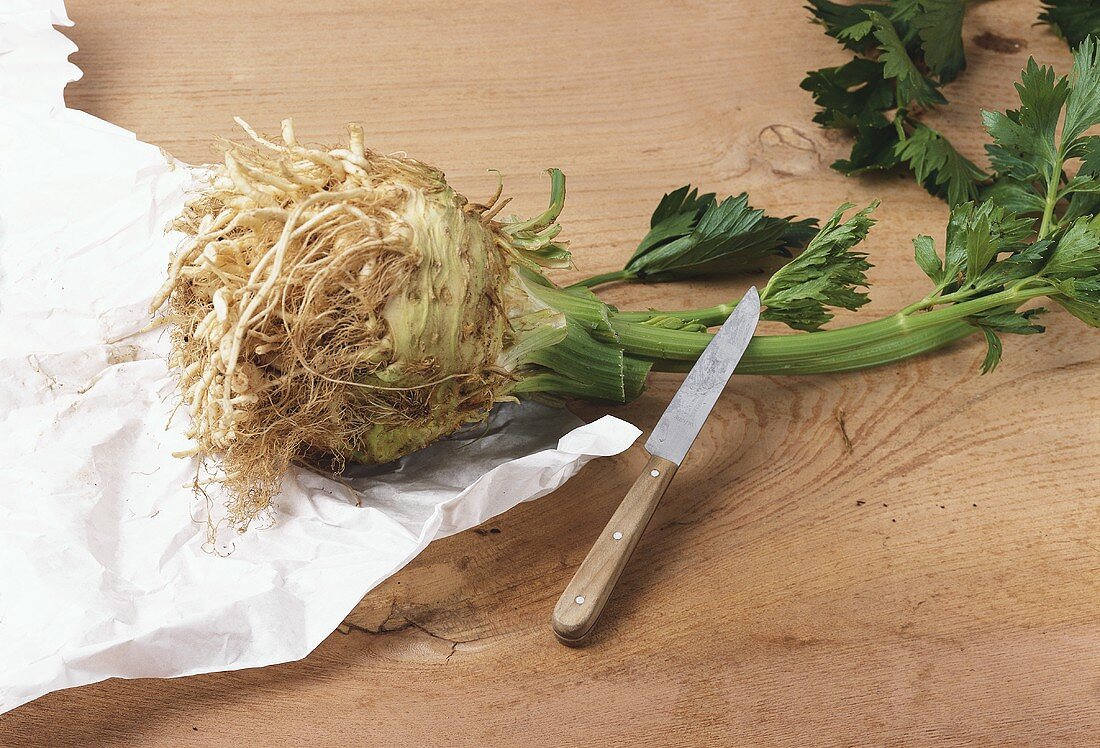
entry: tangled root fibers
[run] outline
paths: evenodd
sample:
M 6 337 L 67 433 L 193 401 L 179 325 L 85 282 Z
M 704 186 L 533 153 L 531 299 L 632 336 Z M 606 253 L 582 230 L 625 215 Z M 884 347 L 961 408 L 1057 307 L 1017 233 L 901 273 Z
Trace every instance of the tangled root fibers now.
M 349 124 L 349 147 L 315 147 L 298 144 L 289 121 L 284 122 L 281 141 L 262 137 L 238 119 L 250 141 L 225 143 L 224 163 L 214 166 L 206 184 L 171 226 L 188 237 L 171 262 L 166 282 L 154 302 L 172 326 L 170 364 L 176 373 L 199 457 L 217 462 L 217 479 L 227 490 L 230 523 L 240 529 L 270 505 L 291 462 L 307 460 L 339 469 L 345 460 L 386 463 L 486 416 L 494 403 L 506 396 L 512 378 L 496 365 L 510 327 L 503 298 L 511 261 L 506 238 L 491 219 L 491 206 L 472 205 L 448 186 L 441 172 L 407 157 L 383 155 L 364 149 L 362 128 Z

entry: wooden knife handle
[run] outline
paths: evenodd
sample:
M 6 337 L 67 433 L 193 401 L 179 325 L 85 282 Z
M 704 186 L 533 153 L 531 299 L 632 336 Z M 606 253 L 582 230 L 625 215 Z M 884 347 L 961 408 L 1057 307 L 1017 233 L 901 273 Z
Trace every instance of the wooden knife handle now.
M 552 618 L 552 628 L 560 642 L 572 646 L 580 644 L 593 628 L 630 557 L 676 471 L 677 464 L 654 455 L 648 462 L 580 566 L 555 607 Z

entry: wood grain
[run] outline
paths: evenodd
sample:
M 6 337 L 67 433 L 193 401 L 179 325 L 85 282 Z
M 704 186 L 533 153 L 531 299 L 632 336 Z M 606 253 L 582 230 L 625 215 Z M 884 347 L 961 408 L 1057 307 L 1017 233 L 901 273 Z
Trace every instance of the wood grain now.
M 806 746 L 897 745 L 1088 746 L 1100 743 L 1100 337 L 1055 309 L 1045 336 L 1007 339 L 1003 365 L 991 376 L 975 376 L 982 348 L 975 340 L 918 362 L 846 376 L 735 378 L 651 524 L 589 648 L 571 651 L 556 644 L 546 621 L 555 600 L 647 458 L 640 450 L 595 463 L 551 497 L 520 507 L 482 528 L 440 541 L 363 601 L 342 627 L 301 663 L 166 681 L 116 681 L 49 695 L 0 719 L 0 744 L 16 746 L 411 745 Z M 571 179 L 564 223 L 579 265 L 587 272 L 616 268 L 645 230 L 648 213 L 661 193 L 689 181 L 720 192 L 750 191 L 755 204 L 781 214 L 825 215 L 841 201 L 884 200 L 867 246 L 877 267 L 869 316 L 893 310 L 924 291 L 908 240 L 921 231 L 942 238 L 946 208 L 903 178 L 849 180 L 827 169 L 847 143 L 811 125 L 812 103 L 797 84 L 806 69 L 844 59 L 794 0 L 627 2 L 291 2 L 287 0 L 71 0 L 82 80 L 68 89 L 70 104 L 128 128 L 188 161 L 209 158 L 213 136 L 231 134 L 234 113 L 269 131 L 292 114 L 303 137 L 331 140 L 347 120 L 364 121 L 374 148 L 403 150 L 444 168 L 459 189 L 476 197 L 490 194 L 499 168 L 521 214 L 544 204 L 547 166 L 562 167 Z M 1067 70 L 1069 53 L 1047 29 L 1033 26 L 1038 2 L 1000 0 L 975 6 L 965 27 L 970 67 L 937 121 L 974 158 L 982 154 L 978 109 L 1010 105 L 1013 80 L 1029 54 Z M 614 288 L 607 298 L 622 305 L 710 303 L 737 297 L 749 280 Z M 679 380 L 661 375 L 639 401 L 614 412 L 646 429 L 653 425 Z

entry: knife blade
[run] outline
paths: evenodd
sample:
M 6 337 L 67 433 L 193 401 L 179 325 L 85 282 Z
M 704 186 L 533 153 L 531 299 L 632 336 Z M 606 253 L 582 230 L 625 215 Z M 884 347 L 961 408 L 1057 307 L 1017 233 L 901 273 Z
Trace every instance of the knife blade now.
M 683 460 L 744 353 L 757 326 L 760 313 L 760 298 L 754 286 L 745 295 L 708 345 L 679 388 L 645 444 L 645 448 L 651 455 L 660 456 L 679 465 Z
M 552 616 L 552 628 L 559 641 L 570 646 L 580 645 L 592 630 L 655 509 L 748 346 L 759 320 L 760 302 L 756 288 L 751 288 L 713 338 L 689 373 L 658 422 L 645 446 L 651 457 L 559 599 Z

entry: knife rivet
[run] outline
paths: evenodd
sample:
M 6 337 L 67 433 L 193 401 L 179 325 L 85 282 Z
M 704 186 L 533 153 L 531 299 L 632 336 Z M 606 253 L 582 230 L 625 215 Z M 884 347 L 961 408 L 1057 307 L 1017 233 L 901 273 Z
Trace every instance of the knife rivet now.
M 621 532 L 617 531 L 612 534 L 613 539 L 617 541 L 617 540 L 621 540 L 623 537 L 623 533 Z
M 660 475 L 660 471 L 656 469 L 654 469 L 650 471 L 650 475 L 653 477 L 659 477 Z
M 575 599 L 576 604 L 580 605 L 584 603 L 585 599 L 583 596 L 577 596 Z

